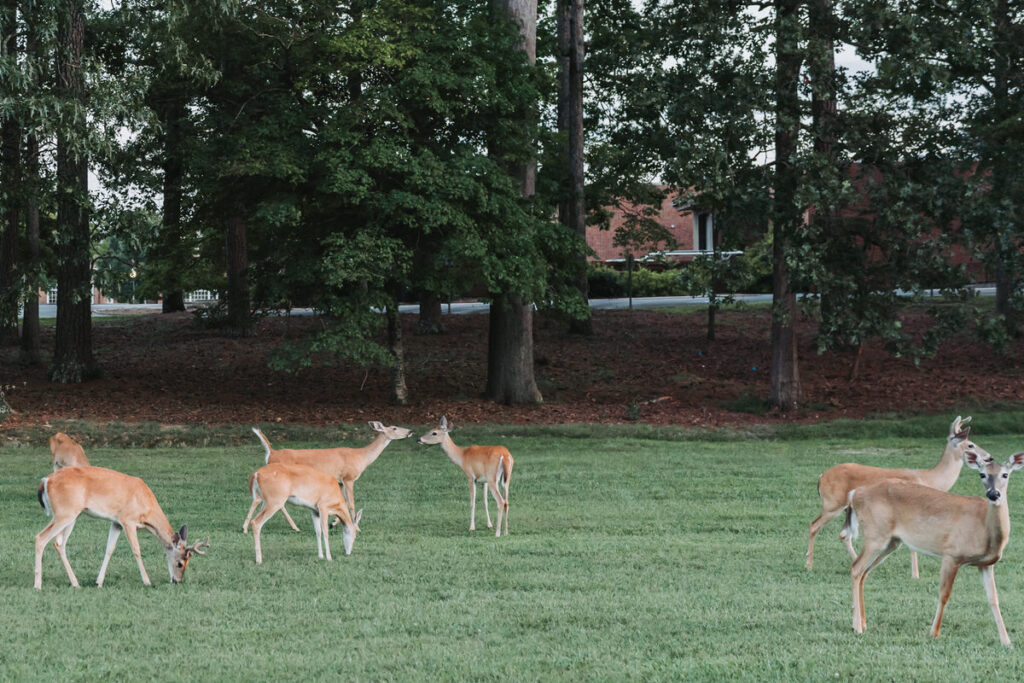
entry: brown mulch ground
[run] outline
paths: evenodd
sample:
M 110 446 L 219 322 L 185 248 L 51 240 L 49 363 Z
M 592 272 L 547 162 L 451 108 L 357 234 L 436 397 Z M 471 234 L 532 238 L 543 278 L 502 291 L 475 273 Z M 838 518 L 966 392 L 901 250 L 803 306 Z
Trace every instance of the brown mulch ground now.
M 44 425 L 56 419 L 187 424 L 276 422 L 310 425 L 332 425 L 376 420 L 398 424 L 429 424 L 445 412 L 457 423 L 530 423 L 629 422 L 710 427 L 791 421 L 818 421 L 888 412 L 952 412 L 966 404 L 1024 401 L 1024 341 L 1019 341 L 1003 356 L 966 333 L 947 342 L 938 356 L 915 366 L 911 360 L 894 358 L 875 343 L 864 346 L 857 380 L 848 380 L 854 352 L 818 354 L 813 344 L 814 322 L 800 321 L 800 370 L 806 406 L 796 415 L 738 412 L 737 399 L 752 403 L 769 395 L 769 316 L 766 310 L 720 312 L 717 342 L 706 341 L 703 311 L 685 315 L 653 311 L 596 312 L 593 338 L 567 336 L 563 322 L 539 317 L 535 326 L 536 375 L 546 403 L 529 407 L 506 407 L 480 398 L 486 375 L 486 315 L 446 316 L 447 335 L 415 336 L 413 315 L 404 320 L 411 404 L 400 408 L 389 404 L 389 371 L 343 365 L 310 367 L 290 374 L 269 369 L 267 360 L 283 342 L 316 328 L 315 318 L 262 319 L 250 339 L 228 339 L 194 324 L 192 314 L 121 316 L 96 322 L 93 347 L 103 372 L 103 378 L 80 385 L 55 385 L 45 380 L 45 369 L 18 365 L 16 348 L 0 349 L 0 385 L 8 385 L 7 400 L 16 412 L 1 427 Z M 918 331 L 927 323 L 923 316 L 908 314 L 904 328 Z M 44 329 L 44 346 L 52 349 L 52 327 Z

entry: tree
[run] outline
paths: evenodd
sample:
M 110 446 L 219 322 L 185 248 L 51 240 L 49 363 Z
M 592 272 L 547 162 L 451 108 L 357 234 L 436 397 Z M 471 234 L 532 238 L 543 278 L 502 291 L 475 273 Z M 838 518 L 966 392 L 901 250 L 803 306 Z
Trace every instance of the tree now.
M 38 292 L 42 289 L 41 270 L 40 198 L 43 190 L 41 179 L 39 121 L 35 120 L 28 128 L 25 144 L 24 184 L 25 228 L 26 246 L 23 321 L 21 340 L 22 361 L 36 366 L 42 364 L 39 306 Z M 36 0 L 27 0 L 24 11 L 26 31 L 26 68 L 30 75 L 29 82 L 32 89 L 38 93 L 42 88 L 44 52 L 42 45 L 42 13 Z
M 490 319 L 488 343 L 488 366 L 486 395 L 491 399 L 502 403 L 513 404 L 539 403 L 543 399 L 535 381 L 533 362 L 533 304 L 522 292 L 515 289 L 505 289 L 494 294 L 490 308 Z M 525 54 L 528 65 L 536 62 L 536 0 L 493 0 L 493 8 L 498 16 L 510 18 L 518 27 L 521 35 L 520 50 Z M 536 164 L 532 158 L 521 158 L 509 164 L 509 172 L 518 182 L 524 200 L 529 201 L 535 192 Z M 529 128 L 534 116 L 529 106 L 514 113 L 519 125 Z
M 564 138 L 562 156 L 565 167 L 561 198 L 558 205 L 559 220 L 585 243 L 586 235 L 583 92 L 585 47 L 584 42 L 584 0 L 559 0 L 556 6 L 559 76 L 558 109 L 558 126 L 560 138 Z M 576 284 L 584 301 L 589 299 L 586 251 L 581 251 L 576 258 Z M 592 315 L 587 305 L 585 317 L 572 319 L 569 331 L 587 336 L 593 333 Z
M 2 223 L 0 227 L 0 344 L 16 343 L 18 339 L 17 323 L 20 288 L 20 275 L 17 269 L 21 208 L 20 201 L 22 132 L 16 112 L 9 110 L 0 115 L 0 184 L 3 188 L 0 200 Z M 4 0 L 0 5 L 0 72 L 10 76 L 18 72 L 17 9 L 17 0 Z M 4 87 L 18 88 L 15 78 L 9 78 Z
M 52 381 L 63 383 L 78 383 L 90 378 L 98 371 L 92 354 L 91 323 L 91 265 L 89 219 L 88 170 L 86 142 L 85 82 L 83 68 L 85 25 L 85 14 L 83 0 L 63 0 L 58 19 L 57 78 L 57 92 L 65 108 L 65 123 L 59 128 L 57 144 L 57 209 L 58 261 L 57 282 L 58 292 L 55 351 L 48 375 Z

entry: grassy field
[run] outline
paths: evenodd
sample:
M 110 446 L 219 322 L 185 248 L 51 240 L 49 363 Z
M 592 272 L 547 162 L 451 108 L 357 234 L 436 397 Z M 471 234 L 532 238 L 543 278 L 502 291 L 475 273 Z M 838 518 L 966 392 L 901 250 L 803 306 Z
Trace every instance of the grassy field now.
M 71 538 L 68 554 L 84 587 L 72 590 L 52 548 L 44 555 L 43 591 L 32 590 L 33 536 L 48 522 L 36 501 L 37 482 L 48 471 L 48 451 L 29 447 L 0 449 L 5 473 L 0 482 L 0 632 L 0 679 L 337 679 L 676 680 L 849 678 L 943 680 L 1024 677 L 1023 660 L 1002 648 L 976 571 L 966 567 L 957 581 L 939 640 L 927 635 L 937 599 L 938 561 L 923 556 L 920 581 L 909 579 L 909 555 L 902 549 L 871 575 L 865 588 L 869 627 L 861 637 L 852 633 L 849 563 L 833 521 L 818 539 L 814 572 L 803 569 L 808 524 L 817 512 L 816 477 L 828 465 L 853 460 L 886 466 L 932 466 L 945 445 L 942 430 L 933 438 L 742 440 L 720 442 L 634 438 L 603 429 L 599 438 L 580 438 L 580 430 L 547 430 L 539 437 L 493 428 L 453 433 L 458 443 L 504 441 L 517 459 L 511 486 L 510 536 L 497 539 L 483 527 L 468 533 L 468 493 L 463 475 L 436 447 L 417 446 L 412 440 L 393 444 L 356 484 L 356 499 L 365 514 L 352 556 L 343 556 L 340 534 L 332 534 L 333 563 L 317 559 L 309 515 L 292 508 L 302 534 L 291 532 L 279 514 L 264 529 L 264 565 L 255 566 L 252 538 L 240 532 L 249 499 L 245 481 L 263 457 L 255 438 L 249 448 L 91 449 L 92 463 L 139 475 L 149 483 L 174 526 L 187 522 L 193 539 L 211 537 L 210 553 L 193 561 L 182 585 L 169 585 L 162 551 L 150 534 L 140 534 L 143 556 L 156 587 L 145 588 L 123 537 L 101 590 L 92 586 L 102 556 L 108 524 L 83 518 Z M 1012 539 L 995 576 L 1010 637 L 1024 644 L 1024 539 Z M 1024 437 L 982 435 L 976 441 L 1001 459 L 1024 447 Z M 1024 474 L 1008 488 L 1012 519 L 1024 516 Z M 976 476 L 963 475 L 953 491 L 978 496 Z

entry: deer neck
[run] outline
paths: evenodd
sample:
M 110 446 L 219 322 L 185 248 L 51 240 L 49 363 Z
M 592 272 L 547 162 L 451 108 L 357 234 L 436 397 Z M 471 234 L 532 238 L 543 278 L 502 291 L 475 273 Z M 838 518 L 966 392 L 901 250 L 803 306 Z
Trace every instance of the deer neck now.
M 989 546 L 998 560 L 1008 540 L 1010 529 L 1010 523 L 1008 507 L 1005 494 L 1000 505 L 988 503 L 985 523 Z
M 450 436 L 446 433 L 440 444 L 443 450 L 452 461 L 462 468 L 464 455 L 464 449 L 460 448 L 451 440 Z
M 361 469 L 365 469 L 377 459 L 389 443 L 391 439 L 382 433 L 379 433 L 373 441 L 365 447 L 358 451 Z
M 956 482 L 961 471 L 963 463 L 962 454 L 958 446 L 952 442 L 948 442 L 942 456 L 936 466 L 929 470 L 919 471 L 922 482 L 931 487 L 939 490 L 948 491 Z
M 161 509 L 157 506 L 143 523 L 143 527 L 147 529 L 152 533 L 159 538 L 165 549 L 169 548 L 175 545 L 176 539 L 176 532 L 171 525 Z

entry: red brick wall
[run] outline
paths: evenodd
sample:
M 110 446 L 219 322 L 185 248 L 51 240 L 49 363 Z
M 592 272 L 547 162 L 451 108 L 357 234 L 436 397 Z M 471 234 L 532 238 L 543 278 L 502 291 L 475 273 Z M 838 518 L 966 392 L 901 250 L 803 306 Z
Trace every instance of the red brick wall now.
M 676 237 L 677 243 L 674 248 L 679 249 L 693 249 L 693 215 L 688 211 L 683 213 L 671 203 L 678 195 L 672 194 L 663 200 L 659 214 L 654 219 Z M 624 258 L 625 248 L 613 245 L 616 230 L 623 225 L 628 209 L 626 210 L 616 209 L 610 223 L 610 229 L 602 230 L 595 226 L 587 226 L 587 243 L 596 254 L 590 260 L 603 261 L 615 258 Z M 642 256 L 651 251 L 666 248 L 665 243 L 649 245 L 639 253 L 634 253 L 634 256 Z

